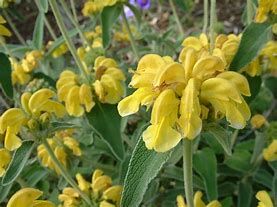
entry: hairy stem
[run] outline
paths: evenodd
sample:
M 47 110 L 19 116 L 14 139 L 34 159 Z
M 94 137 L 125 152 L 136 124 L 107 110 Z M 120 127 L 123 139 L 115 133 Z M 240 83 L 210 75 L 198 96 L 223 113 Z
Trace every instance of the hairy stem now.
M 184 182 L 185 194 L 188 207 L 194 207 L 193 198 L 193 173 L 192 168 L 193 166 L 192 161 L 193 149 L 193 145 L 192 141 L 185 138 L 183 141 L 184 148 L 183 149 L 183 168 Z
M 208 0 L 204 0 L 204 14 L 203 19 L 204 17 L 203 22 L 203 28 L 202 32 L 206 34 L 207 32 L 208 24 L 209 6 Z
M 178 15 L 176 9 L 176 8 L 173 1 L 171 0 L 169 0 L 169 3 L 171 8 L 176 22 L 179 30 L 182 36 L 184 37 L 184 31 Z
M 42 142 L 45 148 L 54 164 L 60 172 L 64 179 L 74 188 L 89 206 L 92 206 L 89 197 L 82 191 L 80 189 L 76 182 L 75 182 L 67 171 L 66 169 L 60 162 L 57 158 L 49 144 L 48 145 L 47 139 L 43 139 L 43 141 Z
M 216 0 L 211 0 L 210 11 L 210 32 L 209 30 L 210 36 L 210 50 L 213 51 L 215 42 L 215 25 L 217 20 L 216 9 Z
M 77 54 L 77 51 L 71 39 L 68 34 L 67 30 L 63 21 L 62 18 L 61 14 L 58 8 L 58 6 L 56 0 L 49 0 L 49 2 L 55 17 L 58 25 L 68 47 L 78 67 L 84 75 L 88 82 L 89 80 L 87 74 L 87 72 L 85 68 Z
M 131 31 L 126 15 L 124 11 L 122 13 L 123 22 L 127 30 L 128 35 L 130 39 L 132 49 L 137 59 L 139 59 L 139 54 L 136 46 L 135 43 L 134 37 Z

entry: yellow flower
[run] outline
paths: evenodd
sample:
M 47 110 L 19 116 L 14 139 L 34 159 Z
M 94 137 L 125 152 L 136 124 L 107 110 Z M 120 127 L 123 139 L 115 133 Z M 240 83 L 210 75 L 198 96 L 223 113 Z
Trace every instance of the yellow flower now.
M 203 193 L 199 191 L 197 191 L 194 196 L 194 207 L 221 207 L 221 204 L 216 200 L 212 201 L 206 205 L 203 201 L 202 199 Z M 178 195 L 176 201 L 177 199 L 177 207 L 187 207 L 187 206 L 182 195 Z
M 10 31 L 8 31 L 10 30 L 6 28 L 3 24 L 7 23 L 6 22 L 6 21 L 0 14 L 0 36 L 6 36 L 10 37 L 12 35 Z
M 267 60 L 268 61 L 267 66 L 269 70 L 276 73 L 277 69 L 277 41 L 269 41 L 263 49 L 262 48 L 261 54 L 262 58 Z
M 77 181 L 80 189 L 88 195 L 89 195 L 91 200 L 92 200 L 98 205 L 102 207 L 119 207 L 120 197 L 121 199 L 122 186 L 118 185 L 112 185 L 112 179 L 108 176 L 104 175 L 103 171 L 96 169 L 93 174 L 92 177 L 92 182 L 90 183 L 83 178 L 81 174 L 78 173 L 76 176 Z M 59 200 L 62 201 L 61 207 L 76 207 L 80 206 L 81 200 L 80 196 L 79 195 L 74 189 L 70 188 L 64 188 L 63 193 L 59 195 Z
M 15 193 L 10 199 L 8 202 L 7 207 L 55 207 L 55 206 L 52 202 L 43 200 L 37 200 L 43 193 L 43 192 L 33 188 L 23 188 Z
M 259 4 L 256 14 L 255 21 L 259 23 L 265 22 L 267 19 L 270 12 L 274 13 L 272 14 L 277 14 L 277 2 L 274 0 L 259 0 L 258 4 Z
M 54 137 L 52 138 L 48 138 L 47 141 L 53 151 L 58 159 L 63 165 L 65 168 L 67 165 L 67 155 L 66 150 L 64 146 L 68 147 L 71 150 L 73 155 L 77 156 L 81 156 L 82 152 L 79 146 L 79 142 L 75 140 L 75 139 L 71 137 L 73 133 L 73 132 L 67 130 L 63 130 L 65 131 L 56 132 Z M 41 161 L 43 166 L 48 167 L 53 170 L 55 170 L 57 174 L 61 174 L 58 168 L 56 167 L 43 144 L 37 147 L 37 154 Z
M 1 177 L 5 174 L 6 170 L 6 168 L 9 164 L 11 160 L 11 156 L 9 152 L 9 151 L 4 148 L 3 148 L 1 149 L 0 150 L 0 177 Z
M 63 43 L 54 50 L 51 55 L 53 56 L 51 57 L 57 58 L 67 53 L 68 52 L 68 48 L 66 43 Z M 47 45 L 48 48 L 53 44 L 52 40 L 51 42 L 50 40 Z
M 153 54 L 146 55 L 139 61 L 137 69 L 134 74 L 130 83 L 132 87 L 137 89 L 134 93 L 120 101 L 118 105 L 118 111 L 121 116 L 126 116 L 137 112 L 140 105 L 145 105 L 148 110 L 153 104 L 153 109 L 151 115 L 151 125 L 143 132 L 143 139 L 148 149 L 153 149 L 159 152 L 164 152 L 176 146 L 182 137 L 189 139 L 194 139 L 201 132 L 202 126 L 202 119 L 208 118 L 209 114 L 215 118 L 225 116 L 227 120 L 233 128 L 241 129 L 246 125 L 246 121 L 250 118 L 250 111 L 248 106 L 241 95 L 250 96 L 249 86 L 246 78 L 237 72 L 227 71 L 227 60 L 223 54 L 222 58 L 218 56 L 209 54 L 206 36 L 202 35 L 200 39 L 194 38 L 187 38 L 183 44 L 187 46 L 181 53 L 179 58 L 181 64 L 173 61 L 171 57 L 163 57 Z M 236 39 L 236 37 L 226 36 L 226 39 Z M 220 47 L 225 43 L 223 42 Z
M 256 194 L 256 198 L 260 201 L 259 202 L 257 207 L 273 207 L 273 203 L 269 195 L 266 191 L 260 191 Z
M 114 104 L 118 102 L 122 97 L 124 93 L 124 86 L 123 82 L 125 79 L 123 72 L 119 69 L 117 64 L 116 61 L 110 58 L 107 58 L 103 56 L 100 56 L 96 58 L 94 66 L 95 74 L 96 81 L 93 84 L 96 95 L 97 95 L 100 102 L 105 103 Z
M 26 53 L 25 57 L 22 61 L 22 65 L 23 69 L 26 73 L 30 73 L 31 72 L 36 68 L 38 67 L 39 61 L 42 58 L 43 54 L 41 51 L 37 50 L 33 50 L 33 51 Z
M 31 76 L 23 70 L 23 68 L 21 64 L 19 63 L 14 59 L 10 58 L 11 65 L 12 69 L 12 81 L 13 85 L 17 84 L 17 83 L 21 85 L 23 85 L 29 82 L 31 78 Z
M 52 114 L 54 114 L 58 117 L 62 117 L 65 115 L 65 111 L 64 106 L 60 103 L 56 101 L 51 99 L 56 95 L 52 90 L 43 88 L 32 94 L 27 92 L 21 96 L 21 104 L 22 108 L 11 108 L 4 112 L 0 118 L 0 135 L 5 133 L 4 144 L 5 148 L 11 151 L 15 150 L 21 146 L 21 140 L 17 135 L 22 127 L 27 125 L 34 129 L 34 127 L 39 125 L 35 122 L 40 122 L 40 116 L 45 114 L 45 112 Z
M 78 81 L 78 76 L 73 72 L 68 70 L 64 70 L 61 74 L 59 79 L 56 84 L 56 85 L 58 92 L 58 97 L 60 101 L 64 101 L 65 103 L 66 109 L 70 116 L 82 116 L 86 110 L 88 113 L 93 107 L 95 104 L 93 100 L 91 88 L 89 85 L 83 83 L 80 87 Z
M 248 75 L 252 77 L 260 75 L 261 73 L 262 67 L 261 69 L 259 57 L 258 57 L 256 58 L 249 64 L 243 68 L 242 69 L 241 71 L 245 71 Z
M 126 42 L 126 43 L 130 42 L 130 40 L 127 29 L 124 25 L 122 28 L 122 31 L 118 31 L 114 33 L 114 39 L 119 42 Z M 134 36 L 135 39 L 137 39 L 141 36 L 140 35 L 138 31 L 136 26 L 132 25 L 131 24 L 130 29 L 131 31 Z
M 89 1 L 85 2 L 84 7 L 82 11 L 83 15 L 86 16 L 90 16 L 94 14 L 98 13 L 102 11 L 104 7 L 109 6 L 115 5 L 114 4 L 118 1 L 116 0 L 87 0 Z
M 260 128 L 265 124 L 266 120 L 266 119 L 263 115 L 259 114 L 254 115 L 251 119 L 250 122 L 253 128 L 259 129 Z
M 275 140 L 277 139 L 273 140 L 269 146 L 265 149 L 263 151 L 263 156 L 265 160 L 270 161 L 276 161 L 277 159 L 277 140 Z

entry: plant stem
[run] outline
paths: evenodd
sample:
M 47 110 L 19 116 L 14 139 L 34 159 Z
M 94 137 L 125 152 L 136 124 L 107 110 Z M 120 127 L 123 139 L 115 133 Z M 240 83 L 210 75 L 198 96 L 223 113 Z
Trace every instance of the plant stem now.
M 88 82 L 89 80 L 87 74 L 87 72 L 84 66 L 78 56 L 77 53 L 76 49 L 73 43 L 68 34 L 67 30 L 63 21 L 62 18 L 61 14 L 58 8 L 58 6 L 56 0 L 49 0 L 49 2 L 55 17 L 58 25 L 63 36 L 72 55 L 74 59 L 75 60 L 78 67 L 84 75 Z
M 139 58 L 139 54 L 137 48 L 135 44 L 135 41 L 129 25 L 126 15 L 124 11 L 124 9 L 122 13 L 123 22 L 127 30 L 128 35 L 130 39 L 131 45 L 132 48 L 135 55 L 138 60 Z
M 181 23 L 179 17 L 177 13 L 176 8 L 172 0 L 169 0 L 169 3 L 171 8 L 176 22 L 179 30 L 182 36 L 184 37 L 184 33 L 185 34 Z
M 76 11 L 75 4 L 74 0 L 70 0 L 71 8 L 75 21 L 78 22 L 78 19 Z
M 192 161 L 193 149 L 193 145 L 192 141 L 185 138 L 183 141 L 184 148 L 183 149 L 183 170 L 184 180 L 184 184 L 186 199 L 188 207 L 194 207 L 193 198 L 193 180 Z
M 45 15 L 44 22 L 53 40 L 56 40 L 57 38 L 56 34 L 55 33 L 48 20 L 46 17 Z
M 216 0 L 211 0 L 210 11 L 210 32 L 209 30 L 210 36 L 210 51 L 213 51 L 215 42 L 215 25 L 217 20 L 216 11 Z
M 253 13 L 252 4 L 252 0 L 247 0 L 247 24 L 249 25 L 252 21 Z
M 76 182 L 72 179 L 70 175 L 67 171 L 66 169 L 60 162 L 57 158 L 49 144 L 48 145 L 47 139 L 43 139 L 42 142 L 45 148 L 49 155 L 55 166 L 56 167 L 59 169 L 61 174 L 64 178 L 79 194 L 89 206 L 93 206 L 91 204 L 90 198 L 82 191 L 81 191 Z
M 71 13 L 64 0 L 60 0 L 60 2 L 66 14 L 69 18 L 71 22 L 72 22 L 74 26 L 78 31 L 80 37 L 82 41 L 82 45 L 84 42 L 86 45 L 86 46 L 90 47 L 90 43 L 89 42 L 84 35 L 81 29 L 79 24 L 78 23 L 74 18 Z
M 2 10 L 3 12 L 4 17 L 7 21 L 13 32 L 15 34 L 19 41 L 22 45 L 26 45 L 26 43 L 24 39 L 16 28 L 16 27 L 12 21 L 12 20 L 9 15 L 5 10 Z
M 203 28 L 202 32 L 206 34 L 207 33 L 208 21 L 209 5 L 208 0 L 204 0 L 204 17 L 203 24 Z

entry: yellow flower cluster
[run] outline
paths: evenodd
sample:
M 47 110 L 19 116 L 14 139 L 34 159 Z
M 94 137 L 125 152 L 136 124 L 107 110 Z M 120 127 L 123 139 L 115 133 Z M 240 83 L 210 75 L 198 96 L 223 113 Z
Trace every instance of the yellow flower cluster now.
M 203 193 L 199 191 L 197 191 L 194 196 L 194 207 L 221 207 L 222 205 L 216 200 L 212 201 L 208 204 L 206 205 L 203 201 L 202 199 Z M 177 198 L 177 207 L 187 207 L 187 206 L 182 195 L 178 195 Z
M 259 23 L 265 22 L 267 19 L 270 12 L 271 12 L 276 15 L 277 13 L 277 4 L 276 0 L 259 0 L 258 4 L 259 4 L 257 9 L 255 21 Z
M 265 149 L 263 151 L 263 156 L 265 160 L 270 161 L 276 161 L 277 159 L 277 139 L 276 139 L 274 140 L 273 140 L 269 146 Z
M 253 128 L 258 129 L 262 127 L 266 122 L 266 118 L 262 115 L 261 114 L 257 114 L 255 115 L 251 118 L 250 122 Z
M 0 36 L 6 36 L 10 37 L 12 35 L 10 31 L 8 31 L 10 30 L 6 28 L 3 24 L 7 23 L 6 22 L 6 21 L 0 14 Z
M 118 207 L 119 205 L 122 190 L 122 186 L 118 185 L 112 185 L 112 180 L 109 176 L 105 175 L 102 170 L 96 169 L 92 176 L 92 182 L 90 183 L 85 180 L 81 174 L 77 174 L 76 177 L 79 187 L 83 192 L 90 196 L 93 203 L 100 207 Z M 63 193 L 59 195 L 59 200 L 63 203 L 58 207 L 76 207 L 80 206 L 81 202 L 80 195 L 72 188 L 68 187 L 63 190 Z
M 208 40 L 205 35 L 201 35 L 200 39 L 192 37 L 185 39 L 183 43 L 185 47 L 182 51 L 179 57 L 180 64 L 169 57 L 163 57 L 153 54 L 144 55 L 139 62 L 137 69 L 130 83 L 131 86 L 137 89 L 133 94 L 120 101 L 118 105 L 118 109 L 121 116 L 126 116 L 137 112 L 140 105 L 144 105 L 148 108 L 153 105 L 151 116 L 151 125 L 143 132 L 143 139 L 148 149 L 153 149 L 159 152 L 164 152 L 176 146 L 182 137 L 189 139 L 194 139 L 201 132 L 202 126 L 202 120 L 207 118 L 209 114 L 214 118 L 221 118 L 225 116 L 227 120 L 233 128 L 240 129 L 246 125 L 246 121 L 250 118 L 250 110 L 242 95 L 246 96 L 250 96 L 249 86 L 246 78 L 237 72 L 227 71 L 227 67 L 230 62 L 232 49 L 235 41 L 233 36 L 227 36 L 216 40 L 217 47 L 210 53 L 208 50 Z
M 11 156 L 9 151 L 7 149 L 3 148 L 1 149 L 0 150 L 0 177 L 1 177 L 5 174 L 6 170 L 6 168 L 9 164 L 11 160 Z
M 57 158 L 64 167 L 68 166 L 67 165 L 67 154 L 64 146 L 65 146 L 72 151 L 73 155 L 77 156 L 81 156 L 82 154 L 81 150 L 79 146 L 79 142 L 75 140 L 72 136 L 74 131 L 70 130 L 63 130 L 65 131 L 56 132 L 54 137 L 52 138 L 48 138 L 47 141 L 54 153 Z M 44 146 L 42 144 L 37 147 L 37 153 L 42 162 L 42 165 L 56 171 L 57 174 L 61 174 L 59 170 L 55 165 L 52 160 Z
M 22 126 L 27 126 L 30 130 L 36 128 L 39 124 L 44 122 L 49 119 L 50 114 L 53 114 L 58 117 L 62 117 L 65 115 L 65 111 L 64 106 L 60 103 L 52 99 L 56 94 L 52 90 L 44 88 L 39 90 L 32 94 L 26 91 L 21 97 L 21 108 L 11 108 L 4 112 L 0 118 L 0 134 L 4 134 L 5 138 L 4 139 L 4 145 L 7 150 L 12 151 L 20 147 L 21 145 L 21 139 L 17 136 Z
M 115 41 L 122 42 L 130 42 L 130 39 L 128 34 L 127 29 L 124 25 L 122 28 L 122 31 L 118 32 L 120 31 L 115 32 L 113 38 L 114 36 Z M 130 29 L 131 31 L 134 36 L 135 39 L 137 39 L 141 36 L 140 35 L 138 31 L 136 26 L 132 25 L 131 24 Z
M 85 37 L 91 42 L 92 42 L 92 43 L 91 47 L 94 48 L 100 48 L 98 47 L 102 48 L 103 47 L 102 43 L 102 39 L 101 34 L 102 36 L 102 30 L 101 26 L 97 25 L 99 26 L 96 26 L 94 31 L 88 32 L 85 33 Z
M 93 68 L 93 72 L 88 72 L 88 76 L 95 79 L 93 83 L 82 83 L 81 77 L 80 77 L 72 71 L 66 70 L 62 72 L 58 81 L 56 85 L 58 92 L 58 96 L 59 100 L 65 102 L 66 109 L 70 116 L 82 116 L 86 110 L 88 113 L 93 107 L 95 103 L 93 99 L 93 93 L 95 93 L 99 101 L 103 103 L 115 104 L 120 100 L 123 95 L 124 91 L 124 87 L 123 82 L 125 79 L 123 72 L 119 69 L 117 64 L 115 60 L 101 56 L 95 59 L 95 63 Z
M 8 202 L 7 207 L 55 207 L 55 206 L 52 202 L 44 200 L 37 200 L 38 198 L 42 196 L 43 192 L 39 190 L 32 188 L 23 188 L 15 193 L 10 199 Z
M 84 5 L 82 12 L 84 16 L 90 16 L 94 14 L 98 13 L 102 11 L 104 7 L 109 6 L 111 6 L 117 3 L 118 0 L 87 0 Z
M 22 85 L 27 83 L 30 79 L 31 78 L 30 74 L 34 69 L 38 67 L 39 61 L 42 58 L 43 54 L 44 53 L 38 50 L 33 50 L 33 51 L 26 53 L 26 54 L 24 58 L 21 62 L 18 62 L 14 59 L 10 58 L 12 69 L 12 80 L 13 84 L 16 84 L 17 83 Z
M 266 191 L 260 191 L 256 194 L 256 198 L 260 201 L 259 202 L 257 207 L 273 207 L 273 203 L 269 195 Z

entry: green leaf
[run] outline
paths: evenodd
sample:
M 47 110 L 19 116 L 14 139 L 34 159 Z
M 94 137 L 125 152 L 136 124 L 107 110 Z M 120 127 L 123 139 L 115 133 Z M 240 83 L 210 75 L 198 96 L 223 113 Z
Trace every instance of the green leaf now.
M 5 186 L 1 186 L 0 184 L 0 203 L 1 205 L 3 201 L 4 202 L 7 197 L 8 196 L 11 189 L 13 185 L 12 186 L 12 182 L 11 184 Z
M 251 159 L 251 163 L 255 163 L 255 160 L 256 162 L 258 158 L 262 153 L 263 149 L 265 145 L 265 137 L 264 133 L 263 133 L 256 131 L 255 132 L 255 144 L 252 155 Z
M 237 185 L 231 182 L 227 181 L 228 182 L 225 182 L 219 185 L 218 187 L 219 197 L 221 197 L 232 196 L 232 195 L 235 191 L 236 189 L 237 191 Z
M 199 175 L 200 175 L 204 182 L 205 186 L 205 190 L 209 201 L 211 201 L 217 199 L 218 195 L 217 186 L 217 177 L 216 179 L 217 173 L 217 163 L 215 154 L 212 149 L 208 148 L 204 148 L 204 149 L 199 150 L 194 154 L 193 159 L 194 168 Z
M 107 48 L 109 46 L 110 42 L 110 38 L 113 24 L 114 24 L 120 15 L 122 11 L 122 7 L 123 6 L 115 4 L 117 5 L 105 7 L 102 12 L 101 15 L 102 32 L 102 36 L 103 44 L 104 48 Z
M 48 0 L 39 0 L 38 6 L 39 4 L 39 10 L 44 12 L 45 13 L 49 12 L 48 11 L 48 6 L 49 8 L 48 4 Z
M 175 0 L 176 4 L 177 4 L 178 8 L 182 9 L 184 12 L 188 12 L 192 7 L 194 4 L 195 3 L 191 0 Z
M 257 170 L 253 176 L 254 181 L 261 184 L 266 187 L 270 189 L 272 189 L 272 183 L 273 177 L 269 172 L 264 169 L 260 168 L 261 169 Z
M 228 131 L 219 125 L 215 123 L 210 123 L 209 125 L 208 123 L 204 129 L 205 130 L 205 134 L 207 134 L 211 136 L 210 138 L 213 139 L 213 138 L 217 140 L 217 141 L 221 146 L 227 154 L 227 155 L 231 155 L 232 154 L 231 143 L 231 137 L 229 132 L 228 134 Z
M 249 26 L 247 26 L 243 33 L 239 47 L 237 52 L 232 62 L 231 61 L 230 69 L 236 71 L 237 71 L 247 65 L 257 56 L 259 52 L 264 46 L 272 36 L 271 29 L 271 25 L 268 23 L 263 23 L 261 24 L 252 22 Z
M 238 203 L 237 207 L 250 207 L 252 199 L 252 192 L 253 194 L 252 186 L 251 184 L 247 182 L 248 183 L 243 183 L 242 181 L 239 185 L 238 192 Z
M 249 103 L 254 100 L 259 93 L 261 88 L 262 81 L 261 76 L 258 76 L 252 77 L 247 74 L 245 74 L 243 75 L 247 78 L 249 85 L 251 96 L 248 97 L 244 97 L 244 99 L 245 99 L 247 103 Z
M 32 166 L 31 167 L 22 173 L 22 176 L 26 181 L 30 187 L 34 187 L 38 182 L 47 176 L 48 172 L 44 168 L 37 164 Z
M 125 4 L 128 8 L 129 6 L 129 8 L 133 13 L 136 19 L 138 24 L 142 23 L 141 22 L 141 15 L 142 17 L 141 11 L 138 9 L 139 8 L 133 5 L 128 2 L 126 2 Z
M 13 182 L 20 174 L 27 162 L 29 158 L 34 147 L 34 142 L 32 141 L 23 141 L 21 147 L 16 150 L 10 163 L 4 176 L 2 180 L 2 185 L 6 186 L 7 185 Z
M 45 14 L 43 12 L 39 12 L 39 13 L 37 17 L 34 29 L 33 35 L 33 39 L 32 39 L 34 47 L 37 49 L 42 49 L 43 44 L 44 28 L 44 22 Z
M 4 53 L 0 53 L 0 68 L 1 66 L 0 73 L 0 83 L 1 87 L 3 90 L 6 96 L 10 97 L 8 98 L 13 98 L 13 89 L 11 75 L 11 64 L 8 58 Z
M 251 168 L 252 167 L 250 163 L 251 155 L 249 151 L 243 150 L 235 150 L 235 152 L 229 157 L 225 160 L 225 164 L 229 167 L 238 171 L 243 172 L 248 172 Z
M 51 128 L 49 129 L 49 133 L 52 133 L 58 131 L 69 129 L 79 128 L 82 127 L 73 123 L 59 122 L 51 122 Z
M 92 126 L 99 137 L 105 140 L 115 157 L 120 160 L 123 160 L 124 156 L 124 149 L 120 131 L 121 123 L 121 118 L 119 114 L 118 113 L 116 105 L 96 103 L 96 104 L 89 114 L 87 112 L 87 117 L 91 126 Z
M 164 153 L 158 153 L 153 150 L 148 150 L 145 146 L 144 141 L 140 138 L 132 154 L 128 169 L 127 174 L 125 178 L 122 196 L 121 201 L 121 207 L 138 207 L 142 200 L 145 193 L 147 189 L 148 184 L 154 179 L 164 164 L 170 157 L 172 150 Z

